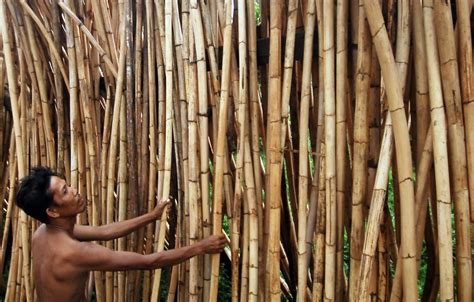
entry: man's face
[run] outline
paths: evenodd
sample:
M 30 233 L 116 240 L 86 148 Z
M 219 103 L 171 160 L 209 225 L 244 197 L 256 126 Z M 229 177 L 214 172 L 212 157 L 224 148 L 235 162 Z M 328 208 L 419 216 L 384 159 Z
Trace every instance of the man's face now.
M 62 217 L 73 216 L 84 211 L 87 204 L 85 199 L 80 195 L 76 189 L 68 185 L 65 180 L 61 178 L 56 176 L 52 176 L 50 180 L 50 189 L 53 195 L 54 204 L 49 207 Z

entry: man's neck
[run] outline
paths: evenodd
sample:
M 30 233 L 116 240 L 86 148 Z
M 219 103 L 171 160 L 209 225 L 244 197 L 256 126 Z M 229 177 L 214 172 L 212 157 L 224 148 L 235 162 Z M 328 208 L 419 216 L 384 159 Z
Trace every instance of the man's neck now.
M 52 221 L 46 224 L 47 227 L 53 229 L 61 230 L 67 233 L 72 236 L 75 222 L 75 219 L 57 219 Z

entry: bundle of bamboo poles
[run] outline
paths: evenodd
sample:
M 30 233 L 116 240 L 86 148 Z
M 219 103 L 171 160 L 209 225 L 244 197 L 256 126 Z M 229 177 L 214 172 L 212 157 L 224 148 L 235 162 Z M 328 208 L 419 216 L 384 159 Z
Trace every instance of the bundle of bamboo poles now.
M 191 244 L 211 234 L 226 232 L 232 241 L 225 254 L 200 256 L 175 267 L 141 272 L 91 272 L 86 294 L 98 301 L 227 301 L 329 300 L 334 301 L 417 301 L 472 301 L 474 225 L 474 91 L 471 0 L 378 1 L 374 0 L 273 0 L 157 0 L 84 1 L 62 0 L 0 0 L 0 197 L 2 201 L 0 271 L 8 277 L 1 287 L 5 301 L 35 301 L 34 284 L 31 273 L 30 240 L 39 223 L 26 216 L 13 204 L 18 181 L 33 166 L 46 165 L 58 171 L 89 200 L 87 211 L 77 219 L 80 224 L 99 225 L 127 219 L 151 211 L 160 197 L 176 196 L 170 217 L 116 241 L 98 242 L 112 249 L 149 253 Z

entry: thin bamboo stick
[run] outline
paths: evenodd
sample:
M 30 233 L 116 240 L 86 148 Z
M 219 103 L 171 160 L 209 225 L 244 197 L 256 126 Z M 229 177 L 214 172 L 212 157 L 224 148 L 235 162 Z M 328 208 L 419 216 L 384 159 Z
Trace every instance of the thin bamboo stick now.
M 212 233 L 217 234 L 221 232 L 222 226 L 222 210 L 223 188 L 223 182 L 225 159 L 224 150 L 225 152 L 225 138 L 227 130 L 227 117 L 229 89 L 231 44 L 232 34 L 232 5 L 228 2 L 226 6 L 224 37 L 224 45 L 222 75 L 220 103 L 219 114 L 218 118 L 219 122 L 217 144 L 215 155 L 215 166 L 213 208 L 213 228 Z M 211 265 L 210 301 L 217 301 L 219 266 L 220 254 L 214 254 L 211 259 Z
M 194 42 L 195 38 L 191 30 L 189 33 L 189 44 L 190 48 L 189 55 L 189 82 L 190 84 L 188 88 L 188 113 L 187 122 L 189 129 L 189 178 L 188 183 L 189 189 L 189 213 L 190 217 L 189 221 L 189 238 L 191 244 L 197 242 L 198 236 L 198 228 L 197 219 L 192 219 L 191 217 L 198 217 L 198 208 L 199 174 L 198 169 L 199 165 L 198 148 L 198 127 L 197 123 L 198 103 L 198 88 L 196 84 L 197 74 L 197 62 L 194 47 Z M 195 257 L 190 260 L 189 291 L 189 301 L 198 301 L 198 259 Z
M 315 18 L 314 14 L 315 8 L 315 1 L 309 1 L 306 19 L 306 24 L 304 53 L 302 79 L 301 98 L 299 125 L 299 170 L 298 183 L 298 293 L 297 297 L 298 301 L 305 301 L 306 297 L 307 269 L 308 263 L 306 239 L 306 221 L 308 198 L 308 130 L 309 106 L 311 95 L 311 74 Z M 282 116 L 287 115 L 288 100 L 282 98 Z M 284 117 L 283 117 L 282 134 L 282 145 L 285 140 L 286 126 Z M 284 75 L 284 80 L 288 81 L 285 76 L 289 71 L 291 76 L 292 64 L 288 72 L 285 66 Z M 287 88 L 283 91 L 282 97 L 290 97 L 285 95 Z
M 165 56 L 166 88 L 166 119 L 164 154 L 163 190 L 161 193 L 161 198 L 168 198 L 170 191 L 171 156 L 172 146 L 173 110 L 172 101 L 173 103 L 173 59 L 172 26 L 172 22 L 173 2 L 170 0 L 165 1 L 165 29 L 166 33 Z M 157 252 L 164 250 L 164 244 L 166 228 L 166 218 L 165 220 L 166 210 L 164 212 L 160 222 L 159 233 L 155 232 L 155 235 L 158 239 Z M 161 276 L 161 269 L 156 269 L 154 275 L 151 299 L 156 302 L 159 291 Z

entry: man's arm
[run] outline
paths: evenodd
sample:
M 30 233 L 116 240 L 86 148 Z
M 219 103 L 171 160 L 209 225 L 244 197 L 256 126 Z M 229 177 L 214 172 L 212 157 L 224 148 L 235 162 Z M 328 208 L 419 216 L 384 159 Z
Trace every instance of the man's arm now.
M 124 236 L 145 225 L 161 218 L 163 211 L 170 202 L 170 198 L 165 200 L 161 200 L 151 212 L 145 214 L 131 219 L 95 227 L 96 226 L 78 225 L 74 225 L 73 235 L 78 241 L 110 240 Z
M 146 269 L 152 269 L 174 265 L 182 262 L 194 256 L 209 253 L 217 253 L 221 251 L 227 243 L 226 238 L 222 235 L 216 235 L 207 238 L 193 245 L 180 248 L 147 255 L 142 255 L 137 253 L 129 252 L 114 251 L 93 243 L 78 242 L 68 260 L 70 263 L 82 271 L 112 271 L 123 270 Z

